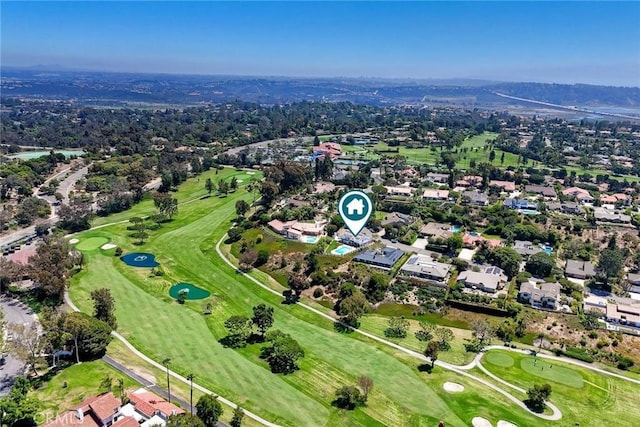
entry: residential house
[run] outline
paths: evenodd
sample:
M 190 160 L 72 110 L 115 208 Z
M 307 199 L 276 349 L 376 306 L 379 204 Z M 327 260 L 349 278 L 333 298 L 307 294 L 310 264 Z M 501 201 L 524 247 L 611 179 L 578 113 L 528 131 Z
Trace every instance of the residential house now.
M 618 200 L 615 196 L 611 195 L 601 195 L 600 198 L 601 203 L 604 204 L 616 204 Z
M 454 232 L 452 226 L 447 224 L 431 222 L 421 227 L 419 231 L 420 236 L 430 238 L 428 237 L 441 238 L 446 239 L 452 236 Z
M 474 206 L 489 206 L 489 198 L 485 193 L 477 191 L 466 191 L 462 193 L 463 200 L 463 204 L 466 199 L 468 199 L 468 204 Z
M 515 183 L 510 181 L 491 180 L 489 183 L 489 187 L 499 188 L 503 191 L 507 192 L 511 192 L 515 191 L 516 187 Z
M 429 182 L 434 183 L 447 183 L 449 178 L 449 174 L 434 173 L 431 172 L 427 173 L 426 178 Z
M 561 285 L 558 283 L 543 283 L 538 285 L 530 282 L 525 282 L 520 285 L 520 290 L 518 294 L 518 300 L 531 305 L 536 308 L 557 309 L 560 298 Z
M 60 427 L 73 426 L 100 427 L 105 427 L 114 425 L 114 423 L 121 407 L 121 401 L 111 392 L 106 393 L 88 398 L 76 406 L 71 410 L 58 415 L 55 420 L 49 423 L 45 424 L 45 427 Z
M 310 236 L 320 236 L 324 234 L 327 222 L 324 220 L 320 221 L 308 222 L 295 221 L 297 220 L 283 222 L 277 219 L 269 222 L 268 225 L 273 231 L 286 237 L 286 238 L 298 240 Z
M 579 187 L 569 187 L 569 188 L 562 190 L 563 195 L 568 196 L 574 197 L 583 203 L 593 203 L 594 199 L 587 190 Z
M 580 279 L 587 279 L 595 276 L 595 269 L 594 265 L 587 261 L 577 260 L 567 260 L 565 268 L 565 275 L 568 277 L 572 277 Z
M 475 271 L 467 270 L 462 272 L 458 275 L 457 282 L 464 284 L 465 287 L 483 291 L 490 293 L 494 293 L 503 288 L 507 282 L 508 278 L 500 268 L 493 266 L 489 266 L 480 271 Z
M 607 322 L 633 327 L 640 328 L 640 304 L 617 304 L 608 302 L 607 304 L 605 317 Z
M 335 233 L 335 239 L 341 243 L 356 247 L 363 247 L 368 245 L 373 242 L 373 238 L 372 234 L 369 230 L 365 228 L 355 237 L 352 232 L 346 228 L 342 228 Z
M 640 293 L 640 274 L 638 273 L 628 273 L 627 276 L 627 281 L 628 281 L 630 285 L 629 292 L 638 293 Z
M 421 254 L 414 254 L 407 261 L 400 269 L 399 273 L 402 275 L 422 280 L 440 287 L 446 287 L 452 266 L 450 264 L 442 263 L 433 260 L 430 256 Z
M 594 216 L 596 220 L 604 222 L 623 223 L 630 223 L 632 218 L 628 215 L 622 213 L 613 209 L 609 209 L 605 207 L 595 207 L 594 210 Z
M 332 142 L 325 142 L 313 148 L 314 154 L 328 156 L 332 159 L 341 155 L 342 151 L 340 144 Z
M 416 190 L 415 188 L 407 186 L 384 186 L 387 191 L 386 195 L 391 196 L 397 196 L 412 197 L 414 194 Z
M 382 227 L 389 225 L 400 226 L 398 225 L 410 226 L 416 222 L 415 218 L 409 215 L 397 212 L 393 212 L 386 215 L 384 219 L 381 222 Z
M 447 200 L 449 196 L 449 190 L 431 189 L 425 189 L 422 196 L 423 200 L 434 201 L 438 201 Z
M 529 241 L 524 241 L 516 240 L 514 243 L 513 248 L 515 251 L 524 257 L 528 257 L 528 256 L 544 251 L 540 246 Z
M 354 261 L 363 263 L 386 270 L 391 270 L 404 254 L 403 250 L 388 246 L 383 248 L 368 250 L 357 255 L 352 259 Z
M 511 198 L 506 198 L 503 203 L 507 208 L 515 210 L 520 210 L 524 209 L 529 210 L 538 210 L 538 203 L 530 201 L 525 199 Z
M 144 387 L 128 394 L 129 403 L 123 407 L 124 412 L 144 423 L 140 423 L 144 427 L 157 425 L 164 426 L 169 416 L 185 414 L 183 409 L 167 401 L 153 393 L 148 391 Z
M 546 199 L 556 199 L 557 195 L 554 188 L 548 186 L 530 185 L 525 185 L 525 191 L 526 193 L 538 195 L 543 197 Z
M 550 202 L 546 204 L 547 208 L 551 211 L 563 213 L 569 215 L 585 215 L 585 209 L 577 202 L 569 201 L 564 202 Z

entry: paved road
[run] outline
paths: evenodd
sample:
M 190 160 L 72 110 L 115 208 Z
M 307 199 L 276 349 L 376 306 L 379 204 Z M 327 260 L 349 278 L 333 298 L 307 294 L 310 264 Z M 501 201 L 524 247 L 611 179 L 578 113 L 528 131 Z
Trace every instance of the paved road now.
M 69 194 L 77 182 L 86 175 L 88 171 L 88 167 L 84 167 L 70 174 L 61 182 L 58 190 L 64 197 L 63 203 L 67 203 L 69 199 Z M 0 236 L 0 246 L 17 241 L 27 236 L 35 234 L 35 225 L 31 226 L 14 231 L 4 236 Z M 34 195 L 48 202 L 51 207 L 51 214 L 48 222 L 52 225 L 56 223 L 59 219 L 55 212 L 55 207 L 53 204 L 56 199 L 52 196 L 37 195 L 37 189 L 34 190 Z M 55 179 L 69 172 L 70 168 L 67 168 L 46 180 L 45 184 L 55 178 Z
M 20 302 L 2 295 L 0 298 L 0 305 L 4 313 L 4 319 L 7 324 L 23 324 L 30 325 L 38 319 L 31 311 L 31 310 Z M 15 377 L 24 374 L 24 363 L 11 355 L 7 354 L 4 365 L 0 367 L 0 396 L 8 394 L 11 389 Z

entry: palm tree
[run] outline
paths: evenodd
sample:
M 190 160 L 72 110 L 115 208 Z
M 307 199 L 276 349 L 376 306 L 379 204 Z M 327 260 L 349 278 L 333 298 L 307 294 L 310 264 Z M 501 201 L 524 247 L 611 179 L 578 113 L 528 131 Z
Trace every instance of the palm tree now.
M 170 384 L 169 370 L 170 358 L 165 358 L 162 362 L 162 364 L 166 367 L 167 383 L 168 399 L 169 403 L 171 403 L 171 399 Z
M 194 375 L 192 372 L 185 377 L 190 381 L 190 413 L 192 417 L 193 415 L 193 381 Z

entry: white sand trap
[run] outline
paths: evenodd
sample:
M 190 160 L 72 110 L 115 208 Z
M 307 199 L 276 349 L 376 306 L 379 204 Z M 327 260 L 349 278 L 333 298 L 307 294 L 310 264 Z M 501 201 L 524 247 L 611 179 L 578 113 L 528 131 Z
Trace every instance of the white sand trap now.
M 247 175 L 255 175 L 255 172 L 246 172 Z
M 504 420 L 499 420 L 497 424 L 497 427 L 519 427 L 515 424 Z
M 446 382 L 442 385 L 445 391 L 455 393 L 464 391 L 464 387 L 460 384 L 451 382 Z
M 241 183 L 244 181 L 240 179 L 239 180 L 238 178 L 237 183 Z
M 472 420 L 472 425 L 475 427 L 492 427 L 492 425 L 489 420 L 486 419 L 481 417 L 474 417 Z
M 105 250 L 109 250 L 117 247 L 117 245 L 111 243 L 107 243 L 103 245 L 102 244 L 101 249 Z
M 75 238 L 73 238 L 69 240 L 69 243 L 72 244 L 77 244 L 79 241 L 79 239 Z

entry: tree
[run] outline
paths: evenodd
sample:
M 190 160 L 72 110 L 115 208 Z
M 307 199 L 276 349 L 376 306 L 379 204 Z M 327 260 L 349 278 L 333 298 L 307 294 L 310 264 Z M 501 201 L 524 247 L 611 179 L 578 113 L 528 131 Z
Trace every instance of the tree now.
M 242 200 L 238 200 L 235 205 L 236 212 L 238 216 L 244 216 L 247 211 L 248 211 L 250 207 L 249 205 L 246 201 Z
M 430 323 L 426 321 L 421 321 L 419 324 L 420 330 L 415 332 L 415 337 L 420 341 L 426 342 L 432 340 L 436 326 L 435 324 Z
M 453 235 L 446 239 L 446 243 L 447 251 L 452 254 L 457 254 L 458 251 L 462 248 L 463 244 L 461 233 L 454 233 Z
M 258 329 L 263 339 L 264 339 L 266 331 L 272 326 L 274 322 L 273 315 L 274 311 L 273 307 L 269 307 L 264 304 L 260 304 L 257 306 L 253 307 L 253 316 L 251 320 L 252 324 Z
M 211 193 L 214 189 L 214 185 L 211 179 L 212 178 L 207 178 L 205 182 L 205 189 L 207 190 L 209 197 L 211 194 Z
M 229 333 L 224 339 L 224 344 L 232 348 L 245 347 L 250 334 L 251 328 L 251 321 L 247 316 L 241 315 L 235 315 L 230 317 L 225 321 L 224 325 Z
M 117 330 L 117 322 L 114 311 L 115 309 L 114 304 L 115 302 L 108 288 L 101 288 L 91 292 L 91 296 L 94 306 L 94 317 L 107 323 L 113 330 Z
M 548 254 L 544 252 L 540 252 L 530 256 L 525 266 L 525 270 L 533 275 L 537 277 L 549 277 L 552 271 L 555 266 L 555 261 L 553 257 Z
M 385 297 L 388 287 L 387 279 L 383 275 L 376 273 L 372 273 L 365 287 L 364 292 L 366 296 L 368 301 L 375 303 L 382 301 Z
M 335 405 L 340 408 L 352 410 L 359 406 L 363 404 L 365 400 L 362 394 L 358 388 L 352 385 L 348 385 L 340 388 L 336 391 L 336 396 Z
M 110 325 L 103 321 L 92 317 L 84 313 L 78 312 L 72 312 L 64 316 L 64 331 L 69 334 L 74 343 L 77 361 L 81 359 L 86 360 L 91 360 L 104 355 L 106 349 L 112 338 L 111 333 L 112 329 Z
M 240 406 L 236 406 L 235 410 L 234 408 L 233 416 L 230 422 L 230 426 L 233 427 L 241 427 L 244 416 L 244 412 Z
M 369 307 L 368 303 L 364 295 L 359 291 L 355 291 L 352 295 L 345 298 L 339 303 L 339 314 L 344 317 L 345 321 L 350 325 L 355 327 L 358 323 L 358 319 L 364 315 L 368 311 Z
M 244 271 L 249 271 L 256 262 L 258 258 L 258 253 L 254 250 L 248 250 L 241 254 L 238 260 L 240 269 Z
M 407 331 L 409 327 L 409 321 L 402 317 L 391 317 L 388 322 L 388 327 L 385 329 L 384 334 L 386 337 L 395 338 L 405 338 L 407 335 Z
M 166 427 L 206 427 L 199 417 L 200 416 L 182 414 L 178 415 L 170 415 L 167 419 L 166 423 Z
M 18 359 L 24 362 L 28 370 L 32 370 L 38 376 L 37 365 L 43 359 L 42 355 L 47 345 L 46 337 L 41 332 L 36 321 L 28 325 L 22 323 L 18 324 L 9 324 L 9 330 L 14 336 L 10 346 L 10 352 Z
M 36 255 L 30 258 L 30 263 L 32 271 L 32 276 L 39 285 L 39 289 L 44 299 L 49 299 L 57 305 L 62 302 L 63 295 L 68 283 L 69 274 L 74 262 L 73 258 L 70 256 L 71 248 L 67 241 L 61 237 L 48 236 L 39 244 L 36 250 Z
M 90 228 L 90 224 L 93 217 L 92 205 L 93 203 L 91 196 L 87 197 L 79 197 L 71 199 L 68 204 L 62 204 L 58 210 L 58 215 L 60 219 L 59 224 L 61 227 L 72 232 L 82 231 Z
M 437 359 L 439 351 L 440 351 L 440 343 L 432 340 L 427 343 L 424 353 L 425 356 L 431 360 L 431 367 L 433 368 Z
M 223 412 L 222 406 L 215 396 L 210 394 L 208 394 L 200 397 L 196 405 L 197 416 L 201 419 L 205 427 L 215 427 L 219 419 Z
M 547 383 L 541 384 L 543 385 L 535 384 L 534 386 L 527 390 L 527 394 L 528 398 L 525 403 L 533 410 L 537 412 L 541 412 L 544 410 L 544 406 L 545 402 L 549 397 L 551 393 L 551 386 Z
M 515 276 L 518 272 L 523 258 L 513 248 L 507 247 L 499 247 L 490 251 L 487 260 L 501 268 L 507 276 L 511 277 Z
M 288 278 L 288 285 L 291 289 L 294 292 L 295 296 L 299 296 L 303 290 L 308 289 L 310 284 L 306 277 L 301 274 L 290 274 Z
M 261 349 L 261 357 L 268 362 L 273 373 L 282 373 L 287 374 L 292 373 L 299 368 L 295 362 L 304 356 L 304 351 L 296 340 L 289 335 L 278 330 L 274 330 L 266 333 L 266 340 L 271 344 Z
M 238 187 L 238 180 L 235 176 L 231 179 L 229 187 L 232 192 L 234 192 Z
M 227 195 L 230 189 L 229 187 L 229 183 L 228 183 L 223 179 L 219 179 L 218 184 L 218 193 L 221 195 Z
M 495 151 L 493 150 L 491 150 L 489 154 L 489 162 L 492 163 L 494 162 L 496 155 Z
M 440 327 L 435 329 L 435 335 L 439 338 L 439 342 L 440 350 L 447 351 L 450 347 L 450 341 L 453 340 L 454 336 L 453 332 L 448 328 L 444 327 Z
M 595 270 L 597 274 L 604 279 L 607 279 L 619 276 L 626 258 L 623 251 L 618 248 L 606 248 L 601 251 L 599 260 Z
M 471 323 L 471 328 L 473 332 L 473 336 L 479 340 L 481 345 L 485 340 L 490 340 L 495 335 L 495 331 L 493 327 L 487 322 L 483 320 L 478 320 Z
M 113 384 L 113 379 L 110 375 L 106 375 L 103 379 L 100 384 L 100 389 L 104 392 L 109 392 L 112 390 Z
M 162 365 L 165 366 L 166 370 L 167 390 L 169 403 L 171 403 L 170 379 L 169 371 L 169 367 L 171 360 L 170 358 L 166 358 L 162 360 Z
M 40 408 L 40 402 L 27 396 L 30 386 L 29 381 L 26 377 L 18 376 L 15 379 L 9 395 L 0 399 L 0 424 L 10 426 L 32 426 L 36 425 L 35 418 Z
M 368 396 L 374 386 L 373 381 L 370 377 L 364 375 L 357 377 L 357 382 L 363 394 L 364 400 L 364 401 L 368 401 Z
M 274 202 L 280 191 L 278 185 L 271 181 L 265 179 L 260 186 L 261 202 L 263 205 L 269 207 Z
M 177 199 L 168 194 L 159 193 L 155 193 L 153 196 L 154 204 L 159 214 L 170 219 L 178 213 L 178 203 Z

